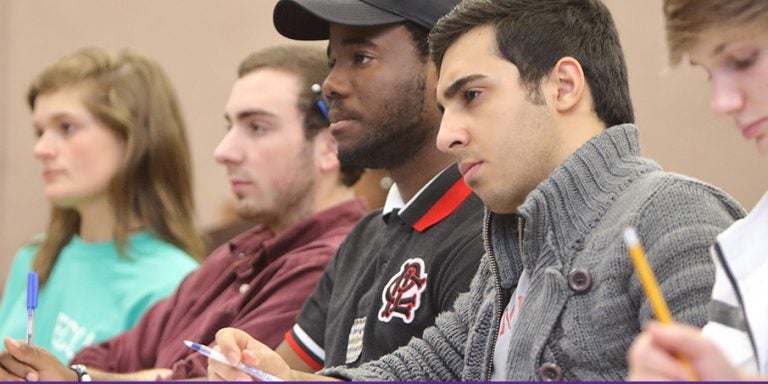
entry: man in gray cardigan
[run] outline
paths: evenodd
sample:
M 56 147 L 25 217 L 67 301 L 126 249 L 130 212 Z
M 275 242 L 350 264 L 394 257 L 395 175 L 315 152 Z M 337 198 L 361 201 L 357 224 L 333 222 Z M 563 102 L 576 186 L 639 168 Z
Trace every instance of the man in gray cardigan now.
M 452 312 L 445 313 L 418 339 L 392 353 L 356 368 L 333 367 L 320 372 L 327 376 L 357 380 L 621 380 L 626 374 L 625 352 L 635 336 L 653 313 L 622 242 L 622 230 L 633 226 L 639 234 L 675 321 L 701 326 L 707 321 L 707 305 L 715 274 L 707 249 L 717 234 L 744 213 L 737 203 L 723 192 L 701 182 L 663 171 L 659 165 L 641 156 L 630 98 L 625 63 L 616 30 L 607 8 L 597 0 L 503 1 L 465 1 L 436 25 L 430 36 L 432 56 L 439 69 L 438 98 L 444 113 L 437 141 L 439 149 L 455 156 L 465 180 L 487 206 L 484 234 L 487 250 L 469 293 L 459 297 Z M 275 355 L 237 330 L 227 329 L 216 335 L 219 346 L 226 355 L 287 379 L 306 380 L 313 378 L 290 370 Z M 208 375 L 221 378 L 237 377 L 234 370 L 211 361 Z

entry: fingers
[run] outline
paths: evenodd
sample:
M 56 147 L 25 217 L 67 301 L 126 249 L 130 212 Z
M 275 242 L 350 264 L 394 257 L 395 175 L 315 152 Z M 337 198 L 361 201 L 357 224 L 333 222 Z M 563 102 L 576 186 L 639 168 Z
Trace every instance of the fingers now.
M 217 361 L 213 359 L 208 359 L 208 379 L 212 381 L 252 381 L 251 377 L 235 368 L 223 363 Z M 213 349 L 219 350 L 218 345 Z
M 646 332 L 651 335 L 655 344 L 672 354 L 685 357 L 689 360 L 698 379 L 705 380 L 732 381 L 740 379 L 737 371 L 722 354 L 718 347 L 710 340 L 702 336 L 697 328 L 679 324 L 664 325 L 657 323 L 651 323 L 646 328 Z
M 246 382 L 255 381 L 255 379 L 248 375 L 239 371 L 235 370 L 231 373 L 211 371 L 209 367 L 208 381 L 242 381 Z
M 238 329 L 232 328 L 223 328 L 216 333 L 216 349 L 220 351 L 227 359 L 231 364 L 235 365 L 241 361 L 241 352 L 247 348 L 249 344 L 249 339 L 253 340 L 248 334 Z
M 248 350 L 244 350 L 242 354 L 242 358 L 243 362 L 244 363 L 251 366 L 256 366 L 258 363 L 258 359 L 252 351 Z
M 263 345 L 263 348 L 251 349 L 244 350 L 242 356 L 245 363 L 262 371 L 283 380 L 292 381 L 297 381 L 293 376 L 292 371 L 286 362 L 279 354 Z
M 711 342 L 700 335 L 700 329 L 690 326 L 676 323 L 668 324 L 662 324 L 653 320 L 647 324 L 645 328 L 645 332 L 652 336 L 655 343 L 661 347 L 670 351 L 688 356 L 695 356 L 701 348 L 709 349 L 715 348 Z
M 7 368 L 13 370 L 11 373 L 20 377 L 24 377 L 28 380 L 53 381 L 60 381 L 70 379 L 74 377 L 75 373 L 63 364 L 54 356 L 49 352 L 43 348 L 6 338 L 4 341 L 8 354 L 15 361 L 7 361 Z
M 0 381 L 5 382 L 16 382 L 25 381 L 25 380 L 15 375 L 14 375 L 7 371 L 2 367 L 0 367 Z
M 31 353 L 28 345 L 6 337 L 4 341 L 7 353 L 0 355 L 0 365 L 4 371 L 4 376 L 9 374 L 9 380 L 13 377 L 30 381 L 38 381 L 39 375 L 35 369 L 19 358 L 21 357 L 25 357 Z
M 24 381 L 23 376 L 18 376 L 12 373 L 12 372 L 5 368 L 5 365 L 11 363 L 9 362 L 16 361 L 6 352 L 2 352 L 0 355 L 0 381 Z
M 221 352 L 231 364 L 235 365 L 241 362 L 245 364 L 281 378 L 291 377 L 291 371 L 286 362 L 273 350 L 253 338 L 245 332 L 234 328 L 225 328 L 218 331 L 216 335 L 216 345 L 215 349 Z M 250 376 L 236 369 L 226 365 L 209 359 L 209 378 L 213 380 L 237 380 L 246 379 L 253 380 Z
M 37 355 L 39 354 L 36 347 L 30 345 L 10 338 L 5 338 L 4 342 L 6 349 L 13 357 L 21 362 L 30 363 L 34 362 L 38 360 Z
M 685 367 L 679 361 L 679 360 L 668 351 L 655 344 L 653 336 L 647 332 L 642 332 L 633 343 L 628 352 L 629 374 L 627 379 L 631 381 L 658 381 L 662 380 L 683 381 L 687 379 L 689 375 Z

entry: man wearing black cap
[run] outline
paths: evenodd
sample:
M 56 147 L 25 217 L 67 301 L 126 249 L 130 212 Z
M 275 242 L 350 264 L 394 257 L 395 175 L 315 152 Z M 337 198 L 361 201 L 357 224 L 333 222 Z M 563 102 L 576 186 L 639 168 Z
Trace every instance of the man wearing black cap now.
M 337 140 L 341 162 L 357 166 L 388 170 L 394 181 L 383 210 L 370 214 L 359 223 L 340 248 L 277 351 L 295 369 L 314 371 L 326 366 L 356 366 L 390 352 L 422 333 L 439 313 L 449 310 L 459 293 L 467 291 L 483 251 L 481 236 L 483 211 L 481 202 L 466 185 L 451 158 L 437 151 L 435 141 L 441 117 L 435 98 L 436 70 L 428 55 L 427 35 L 432 26 L 459 1 L 455 0 L 281 0 L 274 9 L 274 22 L 278 31 L 286 37 L 301 40 L 329 40 L 328 53 L 331 70 L 323 85 L 323 92 L 329 102 L 331 132 Z

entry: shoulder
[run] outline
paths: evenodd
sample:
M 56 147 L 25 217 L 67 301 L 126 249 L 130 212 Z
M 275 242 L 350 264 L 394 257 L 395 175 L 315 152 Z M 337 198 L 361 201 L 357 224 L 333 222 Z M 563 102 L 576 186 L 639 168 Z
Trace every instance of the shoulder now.
M 341 239 L 335 240 L 327 238 L 315 240 L 300 247 L 296 248 L 278 256 L 276 262 L 280 264 L 280 268 L 288 270 L 295 269 L 307 269 L 324 268 L 337 252 Z
M 633 182 L 620 199 L 625 203 L 634 202 L 639 205 L 639 211 L 644 214 L 650 214 L 664 218 L 675 219 L 675 215 L 693 214 L 697 216 L 713 215 L 722 218 L 736 219 L 744 216 L 745 212 L 736 200 L 720 189 L 704 182 L 687 176 L 665 171 L 660 171 L 647 174 Z M 678 216 L 678 220 L 686 218 Z
M 31 265 L 32 260 L 37 253 L 39 248 L 40 241 L 42 240 L 42 237 L 39 237 L 40 240 L 33 240 L 19 248 L 16 253 L 14 258 L 13 265 Z M 35 238 L 38 239 L 38 237 Z
M 23 246 L 17 251 L 9 268 L 6 283 L 5 295 L 10 294 L 8 292 L 20 290 L 26 286 L 27 273 L 31 271 L 32 260 L 37 252 L 37 246 L 33 244 L 28 244 Z
M 365 215 L 357 222 L 353 228 L 351 233 L 372 231 L 376 231 L 381 228 L 385 226 L 384 219 L 383 221 L 382 214 L 383 214 L 382 209 L 377 209 L 370 212 Z
M 349 247 L 363 241 L 371 241 L 382 232 L 386 226 L 382 216 L 382 209 L 377 209 L 367 214 L 355 224 L 351 231 L 346 236 L 342 243 L 343 248 Z
M 485 212 L 483 203 L 475 194 L 471 194 L 452 214 L 439 223 L 422 234 L 422 241 L 428 242 L 434 241 L 434 249 L 436 253 L 448 253 L 455 256 L 460 255 L 462 259 L 469 257 L 474 259 L 475 265 L 484 251 L 482 237 Z
M 165 274 L 169 272 L 183 276 L 197 267 L 198 263 L 188 254 L 179 248 L 150 234 L 146 233 L 132 238 L 127 249 L 127 258 L 144 268 L 153 268 L 146 271 L 150 274 L 157 273 Z

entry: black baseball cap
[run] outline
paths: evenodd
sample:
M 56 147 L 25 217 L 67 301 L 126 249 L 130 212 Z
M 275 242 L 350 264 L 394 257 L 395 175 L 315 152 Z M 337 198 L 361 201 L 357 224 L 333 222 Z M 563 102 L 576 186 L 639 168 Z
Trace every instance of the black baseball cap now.
M 406 21 L 410 21 L 429 30 L 435 25 L 438 19 L 448 13 L 460 0 L 279 0 L 275 7 L 273 14 L 273 22 L 278 32 L 284 36 L 296 40 L 324 40 L 329 38 L 329 23 L 351 26 L 375 26 Z

